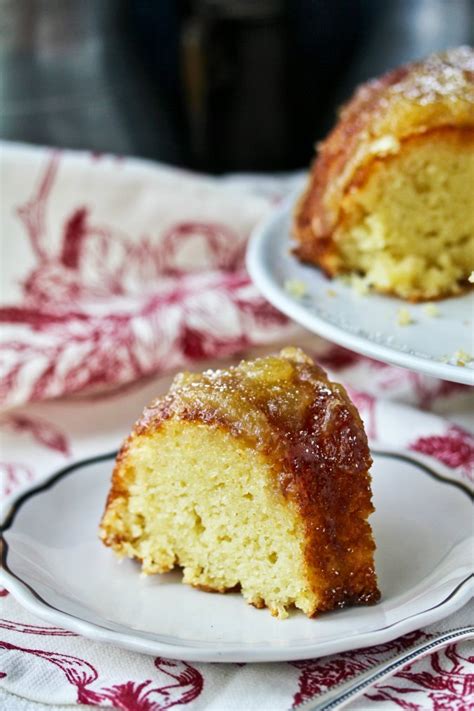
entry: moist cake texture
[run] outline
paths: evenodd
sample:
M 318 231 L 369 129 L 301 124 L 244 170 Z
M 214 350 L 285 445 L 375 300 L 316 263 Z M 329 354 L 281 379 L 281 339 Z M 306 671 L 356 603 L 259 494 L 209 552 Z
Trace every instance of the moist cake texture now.
M 293 231 L 297 242 L 296 253 L 302 260 L 319 266 L 330 276 L 347 273 L 362 276 L 375 290 L 413 301 L 429 300 L 457 294 L 468 288 L 468 277 L 474 267 L 474 49 L 462 46 L 400 68 L 361 86 L 341 112 L 338 123 L 318 149 L 307 187 L 296 208 Z
M 168 394 L 149 405 L 118 455 L 100 531 L 102 540 L 119 555 L 139 559 L 144 574 L 164 573 L 180 565 L 184 582 L 203 589 L 221 592 L 240 589 L 246 601 L 258 607 L 267 606 L 275 616 L 285 617 L 289 607 L 296 606 L 309 616 L 346 605 L 375 603 L 379 598 L 373 556 L 375 547 L 368 518 L 372 510 L 370 469 L 371 459 L 361 418 L 342 386 L 329 381 L 324 371 L 299 349 L 285 348 L 279 355 L 256 359 L 225 370 L 178 374 Z

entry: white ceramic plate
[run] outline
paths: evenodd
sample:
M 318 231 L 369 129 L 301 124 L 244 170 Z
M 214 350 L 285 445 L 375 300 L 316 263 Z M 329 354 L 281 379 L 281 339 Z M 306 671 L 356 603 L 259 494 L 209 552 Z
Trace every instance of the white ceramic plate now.
M 363 296 L 356 293 L 354 289 L 338 280 L 328 280 L 319 269 L 301 263 L 291 254 L 292 242 L 290 235 L 291 216 L 294 203 L 293 197 L 275 211 L 252 235 L 247 254 L 247 266 L 253 281 L 266 298 L 278 309 L 308 329 L 334 342 L 367 356 L 447 380 L 474 385 L 474 360 L 464 367 L 443 360 L 451 360 L 458 350 L 474 356 L 474 294 L 469 293 L 459 297 L 438 301 L 439 317 L 428 316 L 423 304 L 408 304 L 398 299 L 373 293 Z M 302 282 L 307 289 L 302 299 L 293 297 L 284 286 L 289 281 Z M 399 308 L 407 308 L 414 321 L 413 325 L 401 326 L 396 322 Z
M 138 564 L 128 560 L 121 562 L 98 540 L 97 529 L 109 484 L 113 453 L 74 464 L 14 501 L 4 523 L 1 581 L 27 609 L 55 625 L 59 625 L 96 640 L 113 643 L 136 651 L 189 660 L 257 662 L 310 658 L 387 641 L 450 614 L 464 604 L 471 595 L 472 510 L 469 490 L 410 456 L 391 452 L 379 452 L 374 455 L 373 488 L 376 512 L 371 519 L 377 543 L 376 565 L 383 600 L 375 606 L 351 608 L 309 619 L 297 611 L 284 621 L 273 619 L 267 610 L 257 610 L 246 604 L 239 594 L 218 595 L 206 593 L 181 584 L 179 573 L 140 577 Z

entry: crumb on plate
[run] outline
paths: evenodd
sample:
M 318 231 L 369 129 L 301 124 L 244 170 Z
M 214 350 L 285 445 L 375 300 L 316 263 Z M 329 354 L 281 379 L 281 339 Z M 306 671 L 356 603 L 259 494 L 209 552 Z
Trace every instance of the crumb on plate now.
M 456 365 L 464 366 L 472 360 L 473 356 L 467 352 L 462 349 L 460 349 L 453 354 L 453 359 Z
M 296 298 L 300 298 L 304 297 L 307 293 L 307 287 L 305 283 L 300 280 L 290 279 L 285 281 L 284 286 L 286 292 L 292 296 Z
M 406 326 L 415 323 L 410 312 L 407 308 L 402 307 L 398 309 L 397 314 L 397 324 L 401 326 Z
M 423 310 L 426 314 L 427 315 L 431 317 L 436 317 L 440 315 L 440 313 L 439 309 L 437 305 L 431 302 L 429 302 L 424 305 Z

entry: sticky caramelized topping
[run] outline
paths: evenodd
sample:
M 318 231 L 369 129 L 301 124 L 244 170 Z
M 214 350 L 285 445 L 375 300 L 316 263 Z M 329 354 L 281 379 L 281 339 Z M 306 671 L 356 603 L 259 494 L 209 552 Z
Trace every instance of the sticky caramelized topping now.
M 401 95 L 405 98 L 423 105 L 436 102 L 447 96 L 450 101 L 468 101 L 474 104 L 474 53 L 470 47 L 463 46 L 452 49 L 440 54 L 433 54 L 424 61 L 413 65 L 413 69 L 397 82 L 393 84 L 389 92 Z
M 284 467 L 296 471 L 309 466 L 316 471 L 323 466 L 348 471 L 367 471 L 371 462 L 365 435 L 360 418 L 342 386 L 329 381 L 325 373 L 300 349 L 290 347 L 282 350 L 278 356 L 269 356 L 251 361 L 242 361 L 239 365 L 223 370 L 208 370 L 201 374 L 185 373 L 178 374 L 172 384 L 169 395 L 156 401 L 147 409 L 138 429 L 148 428 L 171 416 L 219 425 L 246 439 L 254 446 L 278 459 Z

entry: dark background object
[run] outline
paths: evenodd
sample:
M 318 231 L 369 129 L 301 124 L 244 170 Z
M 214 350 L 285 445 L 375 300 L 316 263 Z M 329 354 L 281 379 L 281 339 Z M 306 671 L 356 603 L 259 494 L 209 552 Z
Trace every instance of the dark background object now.
M 139 156 L 216 172 L 248 170 L 274 171 L 305 167 L 311 158 L 314 142 L 322 137 L 332 125 L 338 105 L 350 95 L 356 84 L 399 64 L 425 56 L 431 52 L 474 41 L 474 0 L 158 0 L 0 0 L 0 138 L 50 145 Z

